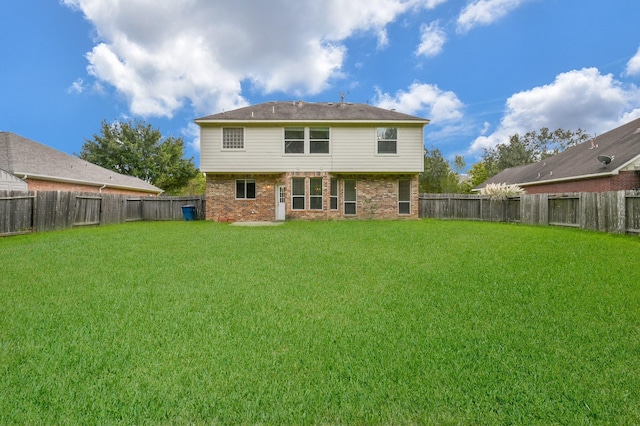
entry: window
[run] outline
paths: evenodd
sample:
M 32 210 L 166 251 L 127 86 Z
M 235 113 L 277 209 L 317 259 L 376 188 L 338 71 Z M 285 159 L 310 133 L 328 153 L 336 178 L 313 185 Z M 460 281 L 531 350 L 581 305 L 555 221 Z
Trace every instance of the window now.
M 398 214 L 411 214 L 411 180 L 407 179 L 403 179 L 398 181 Z
M 356 179 L 344 179 L 344 215 L 354 215 L 357 213 L 356 206 L 356 198 L 357 194 L 356 189 Z
M 256 199 L 256 187 L 255 180 L 245 179 L 236 180 L 236 199 Z
M 377 154 L 397 154 L 397 128 L 390 127 L 388 128 L 377 128 Z
M 338 210 L 338 179 L 334 178 L 330 178 L 330 209 L 333 210 Z
M 323 210 L 323 178 L 309 178 L 309 186 L 310 190 L 309 201 L 310 201 L 309 206 L 311 210 Z
M 244 149 L 244 128 L 223 128 L 222 149 Z
M 314 128 L 310 128 L 310 133 L 309 152 L 312 154 L 329 154 L 329 128 Z
M 305 178 L 292 178 L 292 210 L 305 210 Z
M 285 153 L 290 154 L 304 154 L 305 142 L 305 128 L 285 128 L 284 133 L 284 142 L 285 144 L 284 149 Z
M 329 127 L 312 127 L 308 128 L 302 127 L 289 127 L 284 129 L 284 154 L 330 154 L 330 131 Z

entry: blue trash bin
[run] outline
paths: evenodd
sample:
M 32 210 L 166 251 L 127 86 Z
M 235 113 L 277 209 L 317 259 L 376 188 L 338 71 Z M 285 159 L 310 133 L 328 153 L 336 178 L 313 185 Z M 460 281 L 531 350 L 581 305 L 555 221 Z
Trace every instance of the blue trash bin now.
M 192 221 L 195 220 L 196 213 L 196 209 L 194 205 L 183 205 L 182 208 L 183 216 L 184 220 L 188 221 Z

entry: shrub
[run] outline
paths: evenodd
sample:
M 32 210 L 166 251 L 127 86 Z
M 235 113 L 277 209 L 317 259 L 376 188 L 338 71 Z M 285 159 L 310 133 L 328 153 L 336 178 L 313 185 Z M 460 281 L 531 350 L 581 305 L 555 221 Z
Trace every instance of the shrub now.
M 480 190 L 480 195 L 489 196 L 491 200 L 504 200 L 508 198 L 523 194 L 525 193 L 524 189 L 517 185 L 507 185 L 505 182 L 500 184 L 488 184 Z

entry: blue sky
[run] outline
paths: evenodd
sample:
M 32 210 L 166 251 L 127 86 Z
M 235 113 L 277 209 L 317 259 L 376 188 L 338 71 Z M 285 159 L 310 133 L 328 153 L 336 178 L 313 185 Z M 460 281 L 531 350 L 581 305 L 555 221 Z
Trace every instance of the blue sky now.
M 601 133 L 640 116 L 640 1 L 634 0 L 318 0 L 23 0 L 1 2 L 0 51 L 0 130 L 13 132 L 71 154 L 80 152 L 83 142 L 99 132 L 101 120 L 142 119 L 156 127 L 166 136 L 184 137 L 188 156 L 199 162 L 199 143 L 194 118 L 246 105 L 274 100 L 339 101 L 342 92 L 348 101 L 372 104 L 431 119 L 425 130 L 425 147 L 440 149 L 447 159 L 463 154 L 468 166 L 479 160 L 484 148 L 507 142 L 510 135 L 548 127 Z

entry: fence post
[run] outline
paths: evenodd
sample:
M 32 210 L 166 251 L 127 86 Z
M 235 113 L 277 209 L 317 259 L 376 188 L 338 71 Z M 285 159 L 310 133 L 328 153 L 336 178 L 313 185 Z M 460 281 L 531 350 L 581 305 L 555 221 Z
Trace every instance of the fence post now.
M 616 228 L 614 232 L 620 234 L 626 233 L 626 192 L 623 190 L 617 191 L 616 195 L 617 207 L 616 209 L 618 213 L 617 218 Z

